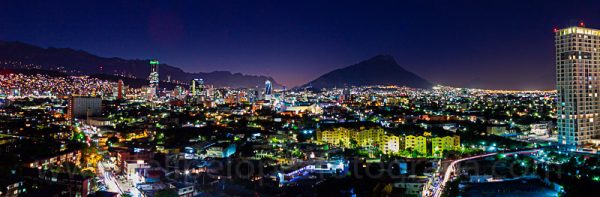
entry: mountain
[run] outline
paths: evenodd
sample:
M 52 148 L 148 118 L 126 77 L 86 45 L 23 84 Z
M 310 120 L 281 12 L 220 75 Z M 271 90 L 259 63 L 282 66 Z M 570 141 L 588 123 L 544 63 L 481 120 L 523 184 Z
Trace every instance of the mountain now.
M 426 80 L 419 76 L 402 68 L 391 55 L 378 55 L 367 60 L 354 65 L 332 71 L 321 76 L 303 86 L 304 87 L 312 87 L 316 89 L 337 87 L 352 86 L 379 85 L 391 85 L 404 86 L 416 88 L 431 88 L 432 84 Z
M 81 50 L 77 50 L 66 48 L 53 48 L 55 47 L 44 48 L 20 42 L 12 42 L 0 41 L 0 67 L 29 68 L 33 65 L 35 69 L 52 70 L 59 70 L 63 72 L 71 74 L 98 75 L 115 75 L 133 77 L 140 79 L 146 79 L 150 71 L 149 60 L 144 60 L 138 59 L 130 60 L 114 57 L 112 58 L 100 57 Z M 188 82 L 195 78 L 202 78 L 208 84 L 214 85 L 216 87 L 232 87 L 236 88 L 247 87 L 263 87 L 266 80 L 272 81 L 274 87 L 281 87 L 272 77 L 248 75 L 226 71 L 202 72 L 192 73 L 186 72 L 179 68 L 166 64 L 160 64 L 159 68 L 160 80 L 167 80 L 167 76 L 171 76 L 171 80 L 175 80 Z

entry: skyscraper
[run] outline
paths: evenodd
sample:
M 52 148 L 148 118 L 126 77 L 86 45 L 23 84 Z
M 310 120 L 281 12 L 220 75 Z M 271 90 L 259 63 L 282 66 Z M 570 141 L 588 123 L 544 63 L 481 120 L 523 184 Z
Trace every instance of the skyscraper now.
M 570 27 L 565 29 L 555 30 L 556 62 L 556 86 L 558 95 L 557 104 L 558 111 L 557 115 L 558 133 L 558 142 L 562 145 L 571 148 L 588 143 L 591 139 L 596 138 L 600 135 L 600 100 L 598 93 L 600 86 L 600 63 L 598 58 L 600 54 L 600 30 L 593 29 L 582 27 Z
M 265 93 L 265 98 L 266 100 L 270 100 L 271 99 L 272 91 L 272 84 L 270 80 L 266 80 L 265 83 L 265 90 L 264 95 Z
M 190 86 L 192 96 L 195 96 L 193 97 L 204 95 L 204 93 L 203 93 L 205 88 L 203 79 L 201 79 L 195 78 L 197 79 L 193 79 Z
M 159 61 L 155 60 L 151 60 L 150 62 L 151 68 L 149 78 L 150 87 L 156 88 L 158 87 L 159 79 Z
M 124 82 L 122 80 L 118 80 L 117 93 L 117 99 L 121 100 L 122 98 L 123 100 L 124 90 L 125 90 L 123 86 L 124 86 Z

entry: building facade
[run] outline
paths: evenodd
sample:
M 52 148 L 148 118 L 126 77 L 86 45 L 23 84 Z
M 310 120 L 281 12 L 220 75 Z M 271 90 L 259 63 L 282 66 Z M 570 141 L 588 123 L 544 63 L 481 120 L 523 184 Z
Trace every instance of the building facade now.
M 400 136 L 388 134 L 381 128 L 371 129 L 360 128 L 358 129 L 352 129 L 340 127 L 322 131 L 317 129 L 317 142 L 337 146 L 352 148 L 377 148 L 384 154 L 396 154 L 403 150 L 414 151 L 422 155 L 426 155 L 430 153 L 434 156 L 442 156 L 443 151 L 460 150 L 460 137 L 458 136 L 430 137 L 432 136 L 413 136 L 415 135 Z M 427 147 L 433 147 L 430 149 Z
M 458 136 L 447 136 L 443 137 L 435 137 L 431 139 L 432 149 L 432 154 L 435 156 L 443 156 L 444 151 L 459 150 L 460 148 L 460 137 Z
M 72 96 L 70 100 L 69 99 L 68 114 L 69 118 L 82 118 L 92 116 L 99 116 L 102 111 L 102 101 L 100 97 L 80 96 Z
M 558 141 L 562 146 L 573 147 L 580 146 L 590 142 L 593 138 L 597 138 L 600 133 L 600 125 L 598 121 L 600 113 L 600 98 L 597 93 L 600 87 L 600 80 L 598 75 L 600 71 L 600 63 L 598 58 L 600 57 L 600 31 L 593 29 L 582 27 L 570 27 L 555 31 L 556 63 L 556 85 L 558 97 L 557 104 L 558 111 L 557 115 Z
M 190 90 L 192 96 L 195 97 L 202 96 L 206 95 L 204 93 L 205 89 L 204 85 L 204 81 L 205 80 L 196 78 L 191 81 Z
M 155 60 L 151 60 L 150 62 L 151 70 L 150 68 L 149 81 L 149 86 L 152 87 L 157 88 L 159 83 L 159 61 Z
M 426 137 L 422 136 L 416 136 L 410 135 L 405 137 L 405 145 L 404 149 L 408 150 L 412 150 L 417 152 L 420 154 L 426 154 L 427 152 L 427 141 Z
M 266 100 L 270 100 L 272 96 L 272 84 L 270 80 L 266 80 L 265 83 L 264 97 Z
M 128 87 L 123 84 L 125 83 L 121 80 L 117 80 L 119 81 L 115 83 L 112 83 L 112 94 L 113 98 L 118 99 L 116 100 L 121 100 L 125 98 Z

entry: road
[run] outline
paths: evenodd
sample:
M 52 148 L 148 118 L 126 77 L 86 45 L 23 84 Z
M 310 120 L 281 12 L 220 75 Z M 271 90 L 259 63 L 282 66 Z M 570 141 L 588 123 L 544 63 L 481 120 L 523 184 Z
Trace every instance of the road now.
M 116 193 L 123 194 L 127 193 L 133 196 L 140 196 L 140 191 L 136 188 L 133 185 L 133 181 L 128 179 L 124 179 L 120 180 L 117 177 L 113 176 L 113 173 L 106 170 L 110 168 L 110 164 L 106 164 L 105 162 L 99 162 L 98 167 L 98 171 L 103 177 L 104 182 L 106 186 L 107 191 Z
M 117 180 L 113 177 L 111 172 L 106 171 L 105 165 L 103 162 L 99 162 L 98 165 L 98 171 L 103 177 L 103 179 L 108 191 L 111 192 L 122 194 L 123 192 L 120 188 L 118 184 L 117 185 Z
M 507 154 L 505 155 L 518 154 L 531 153 L 539 151 L 539 149 L 534 149 L 532 150 L 526 150 L 518 151 L 503 153 L 492 153 L 480 155 L 454 160 L 446 169 L 446 171 L 442 180 L 433 191 L 433 197 L 439 197 L 441 196 L 446 185 L 448 181 L 452 178 L 451 176 L 456 170 L 456 165 L 461 162 L 469 160 L 478 159 L 496 155 L 499 154 Z

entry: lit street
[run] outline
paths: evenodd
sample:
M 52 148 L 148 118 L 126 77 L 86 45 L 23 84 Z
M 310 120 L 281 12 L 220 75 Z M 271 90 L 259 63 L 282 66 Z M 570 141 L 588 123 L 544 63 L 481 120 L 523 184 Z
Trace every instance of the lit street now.
M 527 150 L 523 151 L 518 151 L 503 153 L 492 153 L 474 156 L 460 159 L 452 161 L 450 165 L 447 167 L 441 182 L 438 183 L 437 187 L 434 187 L 434 190 L 432 194 L 433 197 L 440 197 L 443 193 L 443 191 L 448 181 L 449 181 L 456 175 L 455 173 L 457 169 L 457 164 L 458 164 L 464 161 L 484 158 L 487 157 L 494 156 L 498 154 L 512 155 L 513 154 L 530 154 L 538 151 L 540 150 Z

